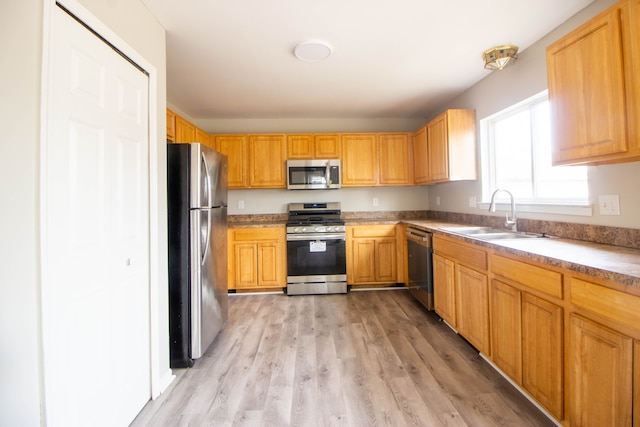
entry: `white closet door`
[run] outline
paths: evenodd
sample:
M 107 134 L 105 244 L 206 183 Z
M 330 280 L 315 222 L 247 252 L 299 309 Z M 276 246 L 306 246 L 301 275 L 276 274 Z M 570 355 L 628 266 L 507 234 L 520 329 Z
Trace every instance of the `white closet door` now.
M 50 61 L 47 123 L 43 154 L 43 278 L 42 295 L 45 395 L 48 426 L 126 426 L 150 398 L 149 216 L 148 187 L 148 77 L 100 39 L 59 8 L 55 7 Z

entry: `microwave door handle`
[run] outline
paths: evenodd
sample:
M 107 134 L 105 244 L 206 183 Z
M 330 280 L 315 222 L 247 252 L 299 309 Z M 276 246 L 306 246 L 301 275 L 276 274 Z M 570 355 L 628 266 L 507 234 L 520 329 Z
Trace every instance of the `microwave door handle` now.
M 325 165 L 325 184 L 326 188 L 330 188 L 330 170 L 329 161 L 327 161 Z

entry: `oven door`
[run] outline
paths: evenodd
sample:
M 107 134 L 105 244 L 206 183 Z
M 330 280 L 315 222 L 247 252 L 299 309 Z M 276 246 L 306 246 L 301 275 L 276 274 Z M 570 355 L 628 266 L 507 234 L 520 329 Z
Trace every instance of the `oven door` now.
M 341 233 L 319 233 L 317 234 L 293 234 L 287 235 L 287 269 L 288 283 L 328 281 L 346 281 L 346 236 Z

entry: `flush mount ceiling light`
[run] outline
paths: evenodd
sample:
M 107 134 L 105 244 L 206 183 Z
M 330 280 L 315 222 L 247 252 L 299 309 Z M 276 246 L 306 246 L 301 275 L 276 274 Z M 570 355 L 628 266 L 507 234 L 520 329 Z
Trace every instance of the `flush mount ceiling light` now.
M 492 48 L 484 52 L 482 57 L 485 62 L 485 69 L 500 70 L 513 63 L 517 58 L 518 46 L 512 45 L 505 45 Z
M 323 60 L 329 57 L 332 51 L 331 47 L 327 42 L 316 40 L 312 40 L 308 41 L 302 42 L 295 46 L 294 51 L 295 56 L 299 59 L 305 61 L 315 62 Z

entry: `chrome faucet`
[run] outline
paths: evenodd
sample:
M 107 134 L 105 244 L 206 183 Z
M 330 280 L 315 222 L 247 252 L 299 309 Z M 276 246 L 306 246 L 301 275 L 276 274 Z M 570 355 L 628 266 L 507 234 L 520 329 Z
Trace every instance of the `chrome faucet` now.
M 489 209 L 490 212 L 496 212 L 496 201 L 495 203 L 496 194 L 501 191 L 506 192 L 510 196 L 511 204 L 511 218 L 508 213 L 506 214 L 505 227 L 510 227 L 513 232 L 517 231 L 515 201 L 514 197 L 510 191 L 502 189 L 497 189 L 492 193 Z

